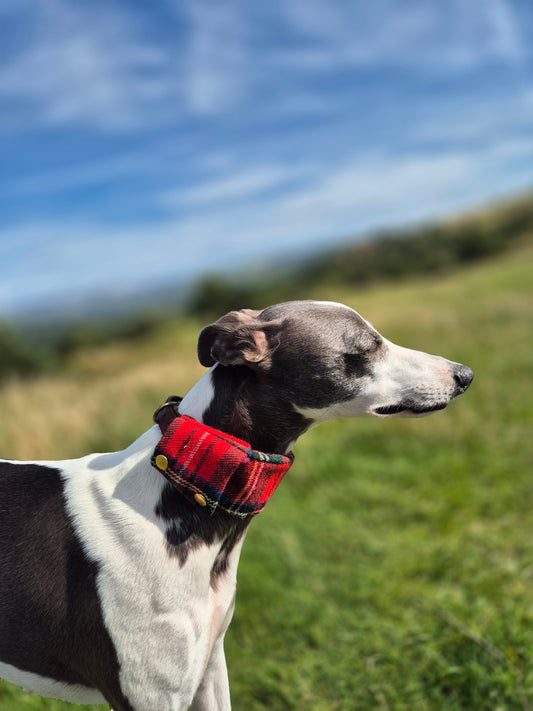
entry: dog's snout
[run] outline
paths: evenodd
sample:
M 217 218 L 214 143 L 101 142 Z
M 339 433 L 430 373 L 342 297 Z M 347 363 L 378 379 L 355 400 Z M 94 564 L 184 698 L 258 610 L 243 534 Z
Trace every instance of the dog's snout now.
M 454 381 L 456 382 L 459 392 L 464 392 L 468 388 L 472 381 L 473 377 L 473 372 L 468 366 L 460 365 L 456 367 L 454 374 Z

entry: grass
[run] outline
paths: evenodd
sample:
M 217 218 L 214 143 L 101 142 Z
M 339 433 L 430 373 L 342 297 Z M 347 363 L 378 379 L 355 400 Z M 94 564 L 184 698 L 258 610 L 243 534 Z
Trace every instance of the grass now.
M 312 297 L 341 300 L 357 308 L 388 337 L 404 345 L 437 353 L 472 366 L 476 377 L 469 391 L 443 412 L 426 419 L 397 420 L 364 419 L 326 423 L 296 444 L 296 464 L 266 510 L 250 528 L 240 565 L 237 609 L 226 642 L 234 709 L 330 711 L 525 711 L 533 709 L 533 522 L 531 346 L 532 245 L 523 245 L 518 251 L 452 275 L 393 286 L 378 286 L 356 293 L 333 287 Z M 151 410 L 169 393 L 183 393 L 203 370 L 194 362 L 194 340 L 200 324 L 193 321 L 169 324 L 133 350 L 124 344 L 80 351 L 61 375 L 7 383 L 0 393 L 3 414 L 0 447 L 5 457 L 58 458 L 123 447 L 150 425 Z M 74 706 L 37 698 L 6 684 L 0 686 L 0 711 L 66 711 Z

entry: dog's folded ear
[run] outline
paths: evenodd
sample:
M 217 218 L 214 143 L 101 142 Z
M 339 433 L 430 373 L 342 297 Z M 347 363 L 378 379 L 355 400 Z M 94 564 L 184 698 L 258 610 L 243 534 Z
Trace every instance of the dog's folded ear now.
M 235 365 L 251 365 L 264 363 L 280 344 L 281 321 L 264 321 L 259 316 L 260 312 L 247 309 L 238 311 L 233 311 L 225 315 L 215 323 L 205 327 L 200 333 L 198 343 L 198 356 L 200 363 L 206 367 L 210 367 L 216 363 L 226 366 Z

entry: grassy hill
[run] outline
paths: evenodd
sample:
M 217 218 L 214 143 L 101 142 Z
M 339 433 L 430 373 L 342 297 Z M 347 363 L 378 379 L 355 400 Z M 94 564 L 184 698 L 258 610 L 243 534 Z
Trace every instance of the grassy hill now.
M 359 289 L 337 283 L 308 286 L 307 297 L 340 300 L 358 309 L 386 336 L 400 344 L 440 354 L 472 366 L 476 377 L 469 391 L 443 411 L 423 420 L 358 419 L 327 423 L 307 434 L 295 447 L 296 464 L 265 511 L 251 526 L 241 559 L 236 613 L 226 643 L 234 710 L 382 711 L 513 711 L 533 709 L 533 525 L 531 341 L 532 311 L 531 295 L 533 246 L 530 242 L 492 259 L 439 276 L 433 273 L 408 281 Z M 124 447 L 151 425 L 151 412 L 169 393 L 183 394 L 204 370 L 195 361 L 195 336 L 203 323 L 193 318 L 164 324 L 136 341 L 80 348 L 72 352 L 61 370 L 29 380 L 11 378 L 1 387 L 0 453 L 11 458 L 64 458 Z M 5 683 L 0 686 L 0 711 L 66 711 L 74 706 L 33 697 Z

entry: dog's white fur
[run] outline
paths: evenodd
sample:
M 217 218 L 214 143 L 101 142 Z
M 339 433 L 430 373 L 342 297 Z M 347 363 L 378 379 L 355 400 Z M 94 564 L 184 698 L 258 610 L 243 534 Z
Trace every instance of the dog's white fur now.
M 101 564 L 97 590 L 102 600 L 105 623 L 113 639 L 121 669 L 128 671 L 120 679 L 123 691 L 135 709 L 185 709 L 199 690 L 193 709 L 217 709 L 212 703 L 204 704 L 201 697 L 213 693 L 208 684 L 200 685 L 206 673 L 218 676 L 225 665 L 221 640 L 231 619 L 235 597 L 237 564 L 244 536 L 231 553 L 228 565 L 214 591 L 204 573 L 212 568 L 220 546 L 201 547 L 181 566 L 177 558 L 169 559 L 166 550 L 163 522 L 155 515 L 153 502 L 160 497 L 165 481 L 150 463 L 151 454 L 162 434 L 155 425 L 123 452 L 108 454 L 92 454 L 80 459 L 60 462 L 35 462 L 61 468 L 69 509 L 79 538 L 85 542 L 87 556 Z M 51 696 L 78 703 L 106 703 L 99 691 L 62 684 L 0 663 L 0 676 L 43 696 Z M 184 406 L 183 414 L 195 414 L 196 394 L 213 391 L 208 374 L 197 385 L 190 412 Z

